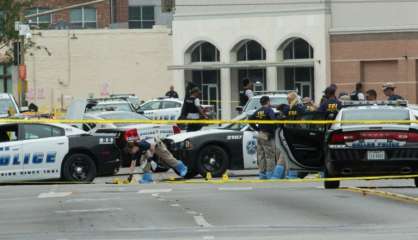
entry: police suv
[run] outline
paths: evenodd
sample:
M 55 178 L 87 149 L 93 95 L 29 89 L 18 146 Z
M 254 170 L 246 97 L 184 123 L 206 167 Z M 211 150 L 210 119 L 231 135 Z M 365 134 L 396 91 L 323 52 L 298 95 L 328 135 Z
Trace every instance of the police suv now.
M 91 182 L 96 176 L 101 175 L 112 174 L 119 169 L 120 163 L 120 151 L 118 146 L 116 146 L 114 134 L 104 134 L 90 135 L 83 131 L 71 126 L 61 124 L 15 123 L 0 124 L 0 183 L 37 180 L 54 179 L 61 179 L 69 181 Z

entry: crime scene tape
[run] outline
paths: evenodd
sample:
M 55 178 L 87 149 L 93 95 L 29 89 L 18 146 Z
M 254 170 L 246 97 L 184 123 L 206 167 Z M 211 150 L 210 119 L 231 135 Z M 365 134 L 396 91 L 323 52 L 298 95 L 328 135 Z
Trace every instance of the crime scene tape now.
M 36 119 L 1 119 L 0 123 L 40 123 L 73 124 L 87 124 L 91 123 L 98 124 L 167 124 L 171 125 L 176 124 L 199 124 L 210 125 L 233 124 L 263 124 L 280 125 L 285 124 L 289 125 L 293 124 L 300 125 L 298 124 L 319 125 L 342 124 L 368 124 L 372 125 L 387 124 L 418 124 L 418 120 L 344 120 L 340 121 L 334 120 L 149 120 L 127 119 L 116 119 L 112 120 L 92 119 Z

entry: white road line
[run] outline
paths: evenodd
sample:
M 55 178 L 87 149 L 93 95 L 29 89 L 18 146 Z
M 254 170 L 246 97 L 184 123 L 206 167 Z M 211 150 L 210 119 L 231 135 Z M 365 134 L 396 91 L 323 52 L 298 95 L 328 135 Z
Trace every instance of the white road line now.
M 38 198 L 57 198 L 64 197 L 68 196 L 72 194 L 72 192 L 48 192 L 46 193 L 40 193 L 38 196 Z
M 186 213 L 193 215 L 196 215 L 199 214 L 195 211 L 187 211 Z
M 180 204 L 172 204 L 169 206 L 174 207 L 180 207 Z
M 203 236 L 203 240 L 212 240 L 216 238 L 213 236 Z
M 201 215 L 197 216 L 194 216 L 194 219 L 197 224 L 198 225 L 202 227 L 207 228 L 214 227 L 209 223 L 207 222 L 205 218 Z
M 218 190 L 223 191 L 246 191 L 253 190 L 253 187 L 221 187 L 219 188 L 218 189 Z
M 143 190 L 139 190 L 138 193 L 141 194 L 148 194 L 163 193 L 167 193 L 172 191 L 172 189 L 141 189 Z
M 88 209 L 64 210 L 59 210 L 54 212 L 60 214 L 73 213 L 92 213 L 107 212 L 118 211 L 122 211 L 122 208 L 98 208 L 96 209 Z
M 122 198 L 96 198 L 98 199 L 90 198 L 92 199 L 87 198 L 83 199 L 82 198 L 78 199 L 69 199 L 64 202 L 69 203 L 73 203 L 86 202 L 90 202 L 107 201 L 119 200 Z

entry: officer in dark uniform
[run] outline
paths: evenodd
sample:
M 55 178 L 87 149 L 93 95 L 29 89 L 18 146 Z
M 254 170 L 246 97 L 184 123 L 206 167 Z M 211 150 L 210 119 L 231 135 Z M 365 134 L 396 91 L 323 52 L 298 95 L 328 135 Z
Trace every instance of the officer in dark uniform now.
M 247 78 L 246 77 L 243 81 L 243 89 L 244 90 L 240 91 L 240 106 L 245 106 L 250 98 L 253 97 L 252 85 L 251 81 Z
M 190 95 L 185 101 L 183 108 L 184 108 L 185 119 L 188 120 L 192 120 L 207 119 L 207 117 L 206 113 L 202 109 L 199 97 L 200 96 L 200 92 L 199 88 L 193 88 Z M 202 128 L 203 124 L 188 124 L 187 127 L 187 132 L 198 131 Z
M 396 87 L 394 83 L 387 83 L 383 85 L 383 91 L 386 97 L 387 95 L 389 101 L 403 100 L 403 98 L 395 93 L 395 89 Z
M 289 92 L 288 95 L 287 99 L 289 104 L 289 106 L 287 114 L 289 120 L 293 120 L 294 119 L 299 115 L 305 112 L 306 110 L 306 108 L 300 100 L 299 97 L 296 92 L 292 91 L 293 92 Z
M 325 91 L 326 99 L 320 106 L 318 110 L 318 112 L 326 113 L 331 114 L 331 113 L 334 114 L 338 112 L 341 108 L 341 102 L 337 99 L 336 94 L 336 89 L 332 87 L 328 87 Z
M 276 164 L 276 157 L 275 142 L 274 138 L 275 134 L 276 126 L 272 124 L 250 124 L 258 132 L 257 141 L 257 156 L 259 171 L 260 171 L 259 175 L 260 179 L 271 179 L 274 173 Z M 268 96 L 264 96 L 259 100 L 262 107 L 255 112 L 249 119 L 252 120 L 264 121 L 271 120 L 277 120 L 273 109 L 270 104 L 270 99 Z
M 174 86 L 170 86 L 170 90 L 165 94 L 166 97 L 171 98 L 179 98 L 178 93 L 174 90 Z

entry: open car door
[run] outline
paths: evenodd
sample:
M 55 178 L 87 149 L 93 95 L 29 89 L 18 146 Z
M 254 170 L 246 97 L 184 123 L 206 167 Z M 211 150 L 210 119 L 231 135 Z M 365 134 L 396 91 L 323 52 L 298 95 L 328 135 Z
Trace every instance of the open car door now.
M 324 163 L 324 137 L 327 126 L 325 125 L 301 124 L 286 124 L 281 130 L 277 131 L 278 138 L 284 148 L 285 153 L 287 156 L 287 161 L 289 165 L 289 169 L 296 170 L 321 171 Z M 294 120 L 324 120 L 327 115 L 323 113 L 313 112 L 309 112 L 299 116 Z

